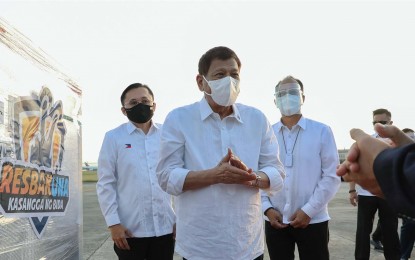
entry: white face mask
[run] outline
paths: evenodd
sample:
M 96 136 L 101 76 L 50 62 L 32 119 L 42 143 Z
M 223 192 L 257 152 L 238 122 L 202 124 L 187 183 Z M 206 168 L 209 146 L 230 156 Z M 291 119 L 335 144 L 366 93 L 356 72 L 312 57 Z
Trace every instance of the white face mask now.
M 240 91 L 239 80 L 233 78 L 229 76 L 216 80 L 208 81 L 203 75 L 203 77 L 208 84 L 211 89 L 211 94 L 203 92 L 213 98 L 214 102 L 221 106 L 230 106 L 234 104 L 237 98 Z
M 296 114 L 300 114 L 301 112 L 302 99 L 300 95 L 296 95 L 287 94 L 285 95 L 276 99 L 276 104 L 280 111 L 283 116 L 290 116 Z

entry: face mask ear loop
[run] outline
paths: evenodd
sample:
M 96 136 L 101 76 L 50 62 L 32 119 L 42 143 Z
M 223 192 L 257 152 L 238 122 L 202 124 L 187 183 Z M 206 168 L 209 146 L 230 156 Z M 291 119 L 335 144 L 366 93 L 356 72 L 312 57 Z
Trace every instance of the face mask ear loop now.
M 205 80 L 209 87 L 211 87 L 209 85 L 209 81 L 206 79 L 204 75 L 202 75 L 203 79 Z M 210 94 L 205 91 L 203 91 L 206 95 L 211 96 L 213 95 L 211 94 Z
M 302 91 L 300 91 L 300 105 L 302 106 L 304 103 L 304 96 Z

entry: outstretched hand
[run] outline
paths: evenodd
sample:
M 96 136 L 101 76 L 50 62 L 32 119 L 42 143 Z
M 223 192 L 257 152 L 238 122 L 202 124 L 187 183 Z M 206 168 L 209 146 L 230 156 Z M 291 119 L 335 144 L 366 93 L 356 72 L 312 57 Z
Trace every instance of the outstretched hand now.
M 373 171 L 373 163 L 378 154 L 384 150 L 392 147 L 392 146 L 367 134 L 363 131 L 359 129 L 352 129 L 350 132 L 351 137 L 356 141 L 351 147 L 344 163 L 338 166 L 337 173 L 338 176 L 343 176 L 343 179 L 348 182 L 352 181 L 358 184 L 375 195 L 383 197 L 383 194 L 378 184 Z M 391 125 L 386 125 L 376 124 L 375 127 L 376 132 L 382 137 L 391 139 L 394 144 L 393 146 L 400 146 L 414 142 L 409 137 L 395 126 Z

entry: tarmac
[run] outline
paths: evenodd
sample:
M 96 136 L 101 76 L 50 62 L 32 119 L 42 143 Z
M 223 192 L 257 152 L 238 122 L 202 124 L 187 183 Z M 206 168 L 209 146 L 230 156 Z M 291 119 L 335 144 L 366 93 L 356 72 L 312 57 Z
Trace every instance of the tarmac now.
M 90 260 L 107 260 L 118 259 L 113 249 L 113 243 L 98 204 L 95 185 L 97 183 L 83 183 L 83 237 L 83 259 Z M 329 242 L 330 258 L 336 260 L 354 260 L 354 255 L 355 235 L 356 227 L 357 207 L 352 206 L 349 202 L 348 183 L 342 183 L 338 192 L 329 204 L 329 212 L 331 219 L 329 223 L 330 240 Z M 377 260 L 385 259 L 382 252 L 375 251 L 372 246 L 370 260 Z M 265 247 L 264 259 L 269 260 L 267 249 Z M 174 260 L 179 260 L 183 259 L 175 253 Z M 295 259 L 299 259 L 297 253 Z M 401 221 L 398 222 L 400 227 Z

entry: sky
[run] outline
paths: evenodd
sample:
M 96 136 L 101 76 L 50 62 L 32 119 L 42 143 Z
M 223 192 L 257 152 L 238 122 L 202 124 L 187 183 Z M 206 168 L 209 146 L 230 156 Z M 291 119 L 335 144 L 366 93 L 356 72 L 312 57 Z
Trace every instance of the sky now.
M 412 77 L 415 66 L 415 38 L 413 33 L 415 26 L 415 3 L 407 1 L 206 1 L 0 1 L 0 16 L 30 39 L 58 62 L 66 73 L 82 87 L 82 161 L 96 162 L 105 132 L 125 122 L 127 118 L 121 113 L 120 95 L 128 85 L 138 82 L 149 85 L 154 92 L 157 109 L 153 118 L 155 122 L 162 123 L 169 112 L 174 108 L 199 101 L 203 95 L 196 86 L 197 65 L 200 57 L 212 47 L 226 46 L 234 50 L 242 62 L 241 71 L 241 91 L 237 102 L 260 108 L 272 124 L 280 119 L 280 113 L 274 103 L 274 88 L 278 81 L 288 75 L 298 78 L 304 83 L 305 102 L 302 108 L 303 116 L 328 124 L 333 131 L 338 149 L 349 148 L 353 141 L 349 135 L 350 128 L 360 128 L 369 133 L 373 132 L 372 111 L 378 108 L 388 108 L 392 113 L 392 119 L 399 128 L 415 128 L 414 84 Z

